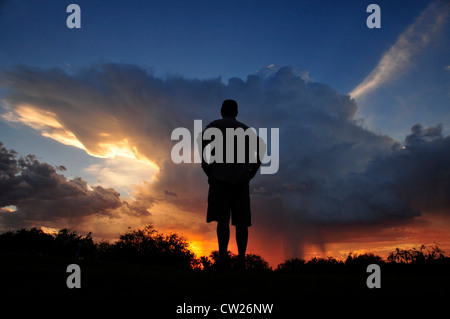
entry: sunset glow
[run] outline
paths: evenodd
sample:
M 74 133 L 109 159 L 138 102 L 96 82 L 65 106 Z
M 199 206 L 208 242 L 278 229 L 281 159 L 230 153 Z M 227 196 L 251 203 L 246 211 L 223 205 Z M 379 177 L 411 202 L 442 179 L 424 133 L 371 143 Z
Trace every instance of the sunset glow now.
M 238 101 L 237 119 L 260 134 L 265 128 L 268 151 L 265 159 L 276 159 L 276 168 L 269 174 L 258 172 L 250 182 L 251 216 L 247 253 L 260 255 L 274 268 L 288 258 L 310 259 L 317 256 L 344 259 L 350 254 L 372 253 L 385 257 L 396 248 L 410 248 L 437 243 L 450 254 L 450 114 L 448 109 L 450 5 L 445 1 L 380 1 L 382 27 L 369 28 L 366 2 L 353 1 L 337 4 L 332 1 L 258 2 L 257 7 L 243 2 L 156 3 L 144 1 L 82 1 L 77 3 L 83 12 L 81 27 L 68 27 L 66 5 L 50 0 L 44 9 L 38 1 L 0 1 L 0 231 L 35 227 L 49 234 L 65 228 L 91 234 L 96 241 L 116 242 L 121 234 L 151 225 L 160 233 L 181 235 L 197 256 L 208 256 L 218 248 L 216 222 L 206 223 L 211 174 L 207 176 L 198 161 L 173 160 L 174 130 L 186 132 L 186 153 L 194 159 L 196 137 L 208 124 L 222 117 L 221 106 L 226 98 Z M 231 227 L 229 250 L 236 255 L 235 227 Z M 251 170 L 245 169 L 245 182 Z

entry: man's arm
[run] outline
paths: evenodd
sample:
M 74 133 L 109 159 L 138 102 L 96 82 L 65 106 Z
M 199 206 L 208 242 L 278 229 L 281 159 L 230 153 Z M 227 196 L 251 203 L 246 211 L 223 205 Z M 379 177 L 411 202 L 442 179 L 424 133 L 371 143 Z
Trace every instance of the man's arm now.
M 205 141 L 203 138 L 203 135 L 205 131 L 204 131 L 200 133 L 199 134 L 197 138 L 198 150 L 200 153 L 201 162 L 201 166 L 205 174 L 209 177 L 210 173 L 212 169 L 212 164 L 208 164 L 205 160 L 203 154 L 204 154 L 204 150 L 209 143 L 211 143 L 212 140 Z M 205 128 L 205 129 L 206 130 L 208 127 Z
M 256 162 L 257 163 L 251 163 L 249 173 L 250 180 L 253 179 L 261 165 L 266 152 L 266 144 L 262 138 L 258 136 L 257 137 L 257 141 L 258 141 L 257 145 Z

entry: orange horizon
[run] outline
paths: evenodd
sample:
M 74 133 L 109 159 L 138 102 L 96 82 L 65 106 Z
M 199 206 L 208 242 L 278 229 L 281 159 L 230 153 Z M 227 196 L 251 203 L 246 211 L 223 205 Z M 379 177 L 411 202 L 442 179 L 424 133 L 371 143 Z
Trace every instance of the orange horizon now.
M 321 244 L 316 238 L 310 237 L 306 234 L 302 242 L 294 243 L 300 247 L 296 252 L 288 249 L 291 242 L 287 241 L 282 230 L 268 229 L 256 223 L 249 229 L 249 239 L 247 253 L 259 255 L 274 268 L 289 259 L 298 258 L 309 260 L 315 257 L 322 258 L 332 257 L 338 260 L 345 260 L 349 253 L 358 254 L 371 253 L 381 257 L 385 260 L 396 248 L 405 249 L 419 248 L 421 245 L 432 246 L 436 244 L 446 253 L 450 253 L 450 222 L 443 212 L 437 213 L 424 212 L 421 216 L 400 224 L 382 228 L 377 226 L 371 228 L 367 226 L 353 226 L 348 228 L 329 226 L 325 229 L 320 230 Z M 170 209 L 155 209 L 150 219 L 145 220 L 125 218 L 121 220 L 111 220 L 104 216 L 99 219 L 90 219 L 86 224 L 78 224 L 76 229 L 81 234 L 91 232 L 95 241 L 108 240 L 112 242 L 116 241 L 119 235 L 124 233 L 129 229 L 142 229 L 147 224 L 151 224 L 159 233 L 166 234 L 174 233 L 184 238 L 189 245 L 189 249 L 198 257 L 204 256 L 208 258 L 212 251 L 218 250 L 215 222 L 207 224 L 201 214 L 190 214 L 186 212 L 181 213 Z M 237 254 L 237 250 L 234 227 L 230 227 L 230 234 L 229 249 L 233 254 Z M 53 231 L 58 228 L 46 227 L 42 230 Z M 309 229 L 310 233 L 314 233 L 314 229 Z

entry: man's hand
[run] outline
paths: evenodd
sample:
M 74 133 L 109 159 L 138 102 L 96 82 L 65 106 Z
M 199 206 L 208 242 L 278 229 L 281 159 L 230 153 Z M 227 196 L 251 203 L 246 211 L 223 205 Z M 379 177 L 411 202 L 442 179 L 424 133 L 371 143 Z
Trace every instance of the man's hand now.
M 211 167 L 212 166 L 206 163 L 207 162 L 202 162 L 202 165 L 201 166 L 205 174 L 209 177 L 210 174 L 212 169 Z

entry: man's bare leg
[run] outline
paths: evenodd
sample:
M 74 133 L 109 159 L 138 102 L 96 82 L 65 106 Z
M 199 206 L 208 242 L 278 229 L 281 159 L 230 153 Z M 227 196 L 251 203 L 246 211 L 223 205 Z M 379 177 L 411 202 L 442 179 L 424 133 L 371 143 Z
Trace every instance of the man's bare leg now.
M 236 226 L 236 240 L 238 248 L 238 253 L 240 258 L 245 258 L 248 240 L 248 227 L 246 226 Z
M 224 260 L 229 257 L 228 256 L 228 246 L 230 235 L 230 233 L 229 222 L 218 222 L 217 225 L 217 234 L 219 249 L 219 258 L 223 260 Z
M 248 227 L 246 226 L 236 226 L 236 240 L 238 248 L 238 265 L 237 263 L 238 270 L 245 270 L 245 258 L 248 240 Z

